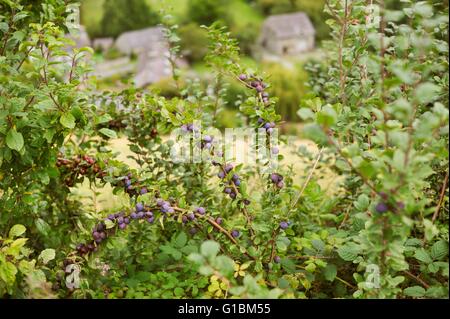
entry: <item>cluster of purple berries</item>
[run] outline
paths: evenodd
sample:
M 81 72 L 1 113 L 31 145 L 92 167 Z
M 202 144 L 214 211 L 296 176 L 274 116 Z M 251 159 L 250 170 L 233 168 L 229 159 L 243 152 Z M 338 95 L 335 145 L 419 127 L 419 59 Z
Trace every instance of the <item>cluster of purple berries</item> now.
M 125 229 L 130 222 L 130 218 L 127 216 L 126 216 L 124 212 L 119 212 L 117 213 L 108 215 L 107 219 L 111 220 L 112 221 L 117 221 L 117 222 L 119 229 Z
M 157 201 L 157 205 L 162 213 L 174 213 L 174 210 L 170 203 L 167 201 L 162 200 L 164 199 L 158 199 Z
M 197 213 L 201 215 L 205 215 L 206 213 L 206 209 L 203 207 L 198 207 L 194 209 L 194 212 L 191 212 L 187 214 L 182 216 L 182 221 L 184 224 L 188 222 L 188 221 L 192 221 L 196 219 L 195 213 Z
M 277 173 L 272 173 L 270 176 L 271 181 L 279 188 L 283 188 L 284 187 L 283 176 Z
M 181 126 L 181 130 L 186 133 L 193 132 L 197 130 L 195 126 L 192 124 L 184 124 Z
M 213 144 L 213 137 L 209 135 L 204 135 L 202 139 L 201 148 L 204 149 L 211 149 Z
M 97 224 L 93 227 L 92 234 L 94 241 L 98 244 L 100 244 L 107 236 L 105 223 L 101 222 Z
M 134 220 L 145 219 L 148 221 L 146 222 L 153 223 L 154 221 L 154 215 L 152 211 L 147 207 L 145 207 L 142 203 L 138 203 L 137 205 L 136 203 L 136 210 L 130 214 L 130 218 Z
M 235 189 L 230 185 L 234 184 L 237 188 L 241 185 L 241 181 L 239 175 L 235 173 L 234 172 L 229 183 L 230 186 L 226 186 L 224 189 L 224 193 L 229 194 L 230 198 L 235 199 L 237 195 Z M 225 179 L 226 176 L 233 170 L 234 166 L 231 164 L 226 164 L 221 170 L 218 174 L 219 179 Z
M 76 247 L 76 251 L 77 251 L 79 255 L 83 255 L 90 252 L 94 251 L 98 250 L 97 249 L 93 242 L 89 242 L 91 243 L 83 244 L 78 244 Z M 73 263 L 71 262 L 66 262 L 65 266 L 68 264 Z
M 258 124 L 259 124 L 266 130 L 267 134 L 272 134 L 276 125 L 274 122 L 267 122 L 262 118 L 258 118 Z
M 139 183 L 134 183 L 134 186 L 132 180 L 132 175 L 133 174 L 129 173 L 123 178 L 124 188 L 125 188 L 125 192 L 132 196 L 133 195 L 141 194 L 142 195 L 147 193 L 148 191 L 146 187 L 141 187 L 140 188 Z
M 262 99 L 265 104 L 269 104 L 269 95 L 265 90 L 267 86 L 261 79 L 253 78 L 255 77 L 248 76 L 245 74 L 240 74 L 239 77 L 240 80 L 245 82 L 251 87 L 256 90 L 257 93 L 260 94 Z

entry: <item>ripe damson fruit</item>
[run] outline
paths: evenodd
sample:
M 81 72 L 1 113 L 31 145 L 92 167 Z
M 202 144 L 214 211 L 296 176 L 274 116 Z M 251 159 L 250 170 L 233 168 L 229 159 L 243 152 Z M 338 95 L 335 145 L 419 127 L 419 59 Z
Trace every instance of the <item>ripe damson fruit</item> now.
M 381 202 L 377 204 L 375 208 L 376 212 L 380 213 L 384 213 L 388 211 L 388 206 L 383 202 Z
M 231 235 L 232 237 L 237 238 L 240 236 L 240 232 L 237 230 L 232 230 Z
M 206 209 L 203 207 L 199 207 L 195 209 L 196 212 L 202 215 L 204 215 L 206 213 Z
M 275 256 L 274 258 L 274 262 L 276 263 L 280 263 L 281 259 L 279 256 Z
M 223 219 L 221 217 L 217 217 L 215 220 L 215 222 L 219 225 L 221 225 L 223 223 Z
M 285 221 L 281 221 L 283 222 L 280 222 L 280 228 L 284 230 L 288 228 L 289 227 L 289 223 Z

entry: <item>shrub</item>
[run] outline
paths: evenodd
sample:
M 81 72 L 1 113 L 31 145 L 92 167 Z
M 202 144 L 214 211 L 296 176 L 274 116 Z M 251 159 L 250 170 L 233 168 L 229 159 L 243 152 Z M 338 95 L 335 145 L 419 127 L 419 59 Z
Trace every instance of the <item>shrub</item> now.
M 193 23 L 189 23 L 179 28 L 178 33 L 181 40 L 180 43 L 182 53 L 185 58 L 191 63 L 202 61 L 207 52 L 207 48 L 208 44 L 207 35 L 204 29 L 200 28 L 197 24 Z
M 448 201 L 448 98 L 448 43 L 448 17 L 435 13 L 427 3 L 405 3 L 395 12 L 381 10 L 381 19 L 377 19 L 377 6 L 367 6 L 365 0 L 354 0 L 347 9 L 342 1 L 330 1 L 334 45 L 327 48 L 330 53 L 323 66 L 316 69 L 322 79 L 317 96 L 303 99 L 299 114 L 306 123 L 302 133 L 317 142 L 318 153 L 301 147 L 291 155 L 304 166 L 300 173 L 290 165 L 280 165 L 273 171 L 266 171 L 270 161 L 262 156 L 257 166 L 232 163 L 208 128 L 220 123 L 226 104 L 227 81 L 233 81 L 243 88 L 238 111 L 246 126 L 270 138 L 281 123 L 270 77 L 242 66 L 237 43 L 225 29 L 215 24 L 206 28 L 210 45 L 205 60 L 213 72 L 206 86 L 195 80 L 172 79 L 177 92 L 172 98 L 130 87 L 117 91 L 95 91 L 85 59 L 93 51 L 89 49 L 61 50 L 71 42 L 63 38 L 65 1 L 49 0 L 46 6 L 29 10 L 16 2 L 2 2 L 0 61 L 0 291 L 2 297 L 119 298 L 377 298 L 448 298 L 448 210 L 444 209 Z M 166 136 L 177 128 L 197 154 L 210 155 L 208 161 L 189 163 L 169 160 L 175 140 Z M 129 166 L 110 148 L 110 141 L 120 136 L 129 140 Z M 97 198 L 99 189 L 125 199 L 117 207 L 102 208 Z M 337 184 L 339 191 L 333 192 L 321 178 L 324 168 L 335 172 L 328 183 Z M 268 138 L 265 147 L 284 164 L 280 149 Z M 79 197 L 73 189 L 85 182 L 93 196 Z M 177 52 L 177 37 L 171 37 L 171 60 Z
M 104 1 L 103 8 L 103 14 L 101 22 L 101 36 L 106 37 L 110 36 L 113 37 L 117 37 L 122 33 L 126 31 L 136 30 L 157 25 L 160 21 L 159 15 L 150 8 L 145 0 L 110 0 Z

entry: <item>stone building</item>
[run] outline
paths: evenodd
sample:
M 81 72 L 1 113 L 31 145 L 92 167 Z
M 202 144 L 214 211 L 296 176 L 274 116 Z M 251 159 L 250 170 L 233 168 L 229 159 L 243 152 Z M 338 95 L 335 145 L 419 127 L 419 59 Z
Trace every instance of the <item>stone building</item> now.
M 258 41 L 259 46 L 262 50 L 272 54 L 282 56 L 286 55 L 291 56 L 310 51 L 314 48 L 315 42 L 315 29 L 308 16 L 303 11 L 294 13 L 275 15 L 268 17 L 263 24 L 260 37 Z
M 105 52 L 107 51 L 112 47 L 114 43 L 114 39 L 111 37 L 106 37 L 104 38 L 97 38 L 92 41 L 92 47 L 96 50 L 102 50 L 100 51 Z
M 166 45 L 166 40 L 164 34 L 164 29 L 158 26 L 156 27 L 151 27 L 139 30 L 125 32 L 120 35 L 115 41 L 114 45 L 121 53 L 129 55 L 130 53 L 139 54 L 144 51 L 153 51 L 158 48 Z

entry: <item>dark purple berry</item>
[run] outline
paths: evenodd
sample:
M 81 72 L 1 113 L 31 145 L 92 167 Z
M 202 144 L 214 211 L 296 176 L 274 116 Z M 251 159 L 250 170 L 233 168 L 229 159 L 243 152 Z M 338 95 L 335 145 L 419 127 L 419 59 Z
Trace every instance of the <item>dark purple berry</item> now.
M 237 230 L 232 230 L 231 235 L 232 237 L 237 238 L 240 236 L 240 232 Z
M 127 217 L 124 218 L 124 223 L 127 224 L 131 223 L 130 222 L 130 219 Z
M 188 219 L 192 221 L 193 220 L 195 220 L 195 214 L 194 213 L 190 213 L 187 215 Z
M 381 202 L 376 205 L 375 210 L 379 213 L 384 213 L 389 210 L 388 209 L 388 208 L 386 204 L 382 202 Z
M 280 222 L 280 228 L 284 230 L 288 228 L 289 226 L 288 222 L 284 221 Z
M 196 212 L 202 215 L 204 215 L 206 213 L 206 209 L 203 207 L 198 207 L 196 210 Z
M 227 194 L 231 194 L 232 192 L 232 188 L 228 187 L 225 187 L 224 192 Z
M 224 220 L 220 217 L 217 217 L 215 221 L 217 224 L 221 225 L 223 221 Z
M 248 77 L 244 74 L 240 74 L 239 77 L 239 78 L 241 81 L 245 81 L 247 78 Z
M 274 258 L 274 262 L 276 263 L 280 263 L 281 259 L 279 256 L 275 256 Z
M 140 193 L 142 195 L 147 193 L 148 191 L 146 187 L 142 187 L 144 188 L 141 188 Z
M 137 205 L 136 203 L 136 211 L 137 211 L 139 212 L 144 210 L 144 205 L 142 203 L 138 203 Z
M 124 223 L 124 218 L 122 217 L 118 217 L 117 220 L 118 223 L 120 224 Z
M 272 182 L 274 183 L 278 183 L 279 181 L 279 175 L 276 173 L 272 173 L 270 177 Z
M 133 219 L 137 219 L 138 217 L 137 213 L 136 212 L 132 212 L 130 215 L 131 218 Z
M 137 217 L 140 219 L 144 217 L 145 213 L 141 211 L 137 213 Z
M 119 226 L 120 229 L 125 229 L 127 225 L 124 223 L 120 223 Z
M 154 222 L 154 217 L 153 216 L 149 218 L 148 217 L 147 222 L 152 223 Z
M 182 216 L 182 221 L 183 223 L 187 223 L 188 221 L 188 217 L 185 215 Z
M 221 179 L 223 179 L 225 176 L 225 172 L 221 171 L 216 175 Z

